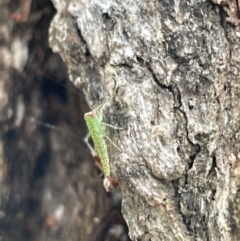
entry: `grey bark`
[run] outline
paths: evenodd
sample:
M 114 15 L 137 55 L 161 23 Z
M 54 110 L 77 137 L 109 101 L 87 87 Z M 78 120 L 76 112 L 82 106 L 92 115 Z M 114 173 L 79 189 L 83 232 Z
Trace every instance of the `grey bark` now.
M 109 135 L 122 150 L 121 153 L 108 144 L 111 163 L 112 176 L 118 178 L 122 196 L 122 212 L 127 222 L 131 240 L 240 240 L 239 223 L 239 164 L 240 158 L 239 143 L 239 27 L 226 22 L 226 13 L 219 4 L 234 1 L 189 1 L 105 0 L 60 1 L 53 0 L 57 13 L 51 24 L 49 41 L 53 51 L 58 52 L 67 64 L 71 81 L 83 91 L 91 108 L 94 108 L 108 98 L 108 104 L 104 112 L 105 121 L 113 125 L 126 128 L 120 131 L 110 131 Z
M 4 241 L 13 240 L 18 241 L 35 240 L 33 241 L 76 240 L 112 240 L 116 236 L 121 236 L 126 239 L 126 233 L 124 223 L 119 214 L 119 200 L 112 202 L 102 185 L 100 174 L 97 170 L 83 139 L 87 132 L 84 120 L 82 115 L 89 110 L 81 91 L 77 91 L 67 78 L 67 69 L 59 55 L 52 53 L 48 45 L 48 37 L 49 25 L 54 13 L 54 9 L 50 1 L 45 0 L 39 1 L 21 0 L 23 1 L 0 1 L 0 122 L 1 128 L 0 157 L 0 239 Z M 45 121 L 49 121 L 54 126 L 54 130 L 49 130 Z M 67 89 L 62 88 L 63 84 Z

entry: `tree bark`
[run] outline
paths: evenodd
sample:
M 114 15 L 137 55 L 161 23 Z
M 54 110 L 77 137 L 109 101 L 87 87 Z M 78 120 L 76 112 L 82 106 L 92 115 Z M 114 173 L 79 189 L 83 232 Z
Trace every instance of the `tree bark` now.
M 123 0 L 61 1 L 53 0 L 57 13 L 51 24 L 49 41 L 53 51 L 59 53 L 68 65 L 69 76 L 72 82 L 82 90 L 91 108 L 94 108 L 108 98 L 108 104 L 104 112 L 105 121 L 116 126 L 125 127 L 120 131 L 110 131 L 109 135 L 122 151 L 121 153 L 109 144 L 108 146 L 111 163 L 112 176 L 118 178 L 122 196 L 122 212 L 129 227 L 129 233 L 131 240 L 240 240 L 239 223 L 239 163 L 240 159 L 239 144 L 239 69 L 238 65 L 239 51 L 239 27 L 234 27 L 228 17 L 220 4 L 230 8 L 232 1 L 171 1 Z
M 50 21 L 55 13 L 53 5 L 47 0 L 39 1 L 22 0 L 18 1 L 0 1 L 0 122 L 1 126 L 0 161 L 0 239 L 4 241 L 10 240 L 21 241 L 32 240 L 36 241 L 73 240 L 82 240 L 91 241 L 109 240 L 121 236 L 127 240 L 127 228 L 120 214 L 120 199 L 113 195 L 108 195 L 102 185 L 101 177 L 83 140 L 87 132 L 83 116 L 89 109 L 85 101 L 81 90 L 77 90 L 68 80 L 66 67 L 59 55 L 53 53 L 48 44 L 48 34 Z

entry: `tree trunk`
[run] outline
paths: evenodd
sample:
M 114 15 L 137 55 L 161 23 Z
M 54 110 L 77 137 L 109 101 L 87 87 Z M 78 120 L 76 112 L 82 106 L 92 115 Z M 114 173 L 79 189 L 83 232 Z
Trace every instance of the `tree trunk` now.
M 89 105 L 93 109 L 107 100 L 107 105 L 104 111 L 104 121 L 114 126 L 123 127 L 122 131 L 107 129 L 107 133 L 122 151 L 118 150 L 107 142 L 112 176 L 118 180 L 122 198 L 122 212 L 129 228 L 129 235 L 132 240 L 207 240 L 211 241 L 226 240 L 240 240 L 239 224 L 240 180 L 239 119 L 240 87 L 238 60 L 239 32 L 238 5 L 233 1 L 170 1 L 124 0 L 120 1 L 108 0 L 68 0 L 64 1 L 52 0 L 57 12 L 51 23 L 49 34 L 49 42 L 53 51 L 59 53 L 68 67 L 68 77 L 83 92 Z M 60 153 L 61 158 L 50 168 L 47 176 L 51 177 L 56 169 L 58 170 L 54 183 L 48 179 L 37 179 L 30 187 L 23 183 L 24 190 L 31 198 L 36 196 L 35 190 L 40 184 L 40 192 L 50 186 L 57 192 L 58 183 L 64 192 L 64 198 L 71 197 L 71 203 L 66 206 L 67 200 L 59 201 L 58 195 L 53 199 L 50 206 L 67 208 L 67 218 L 63 217 L 64 222 L 50 228 L 55 235 L 47 240 L 61 240 L 90 240 L 90 234 L 94 229 L 90 219 L 94 217 L 93 208 L 97 206 L 97 199 L 104 194 L 95 195 L 91 190 L 86 189 L 94 183 L 91 174 L 86 175 L 84 170 L 91 170 L 83 160 L 77 167 L 78 172 L 73 167 L 74 179 L 66 174 L 72 164 L 61 153 L 69 153 L 69 149 Z M 87 205 L 92 199 L 88 225 L 84 226 L 79 219 L 75 218 L 76 210 L 87 216 Z M 19 180 L 12 172 L 12 193 L 19 189 Z M 29 176 L 26 180 L 31 180 L 31 174 L 38 162 L 29 161 Z M 15 212 L 6 215 L 6 217 L 21 217 L 21 204 Z M 40 153 L 46 142 L 42 141 L 37 145 L 35 154 Z M 108 211 L 104 202 L 101 206 L 101 217 Z M 69 181 L 69 188 L 65 189 L 60 183 Z M 0 227 L 5 227 L 7 222 L 5 217 L 0 223 Z M 80 225 L 82 234 L 77 237 L 76 232 Z M 92 236 L 92 240 L 108 240 L 102 238 Z M 46 208 L 48 214 L 52 213 L 51 208 Z M 57 136 L 52 143 L 58 143 Z M 22 141 L 15 146 L 22 147 Z M 70 102 L 67 109 L 73 106 Z M 99 186 L 94 190 L 102 190 Z M 43 206 L 48 204 L 45 199 Z M 77 191 L 71 188 L 77 186 Z M 75 224 L 76 219 L 80 224 Z
M 116 126 L 125 127 L 120 131 L 113 131 L 108 134 L 123 152 L 119 152 L 109 143 L 108 147 L 111 161 L 112 176 L 118 178 L 122 196 L 122 212 L 129 227 L 131 240 L 240 240 L 239 223 L 239 163 L 240 159 L 239 144 L 239 70 L 238 66 L 239 50 L 239 27 L 232 26 L 237 23 L 238 14 L 233 15 L 236 21 L 232 21 L 220 4 L 231 12 L 234 6 L 232 1 L 149 1 L 143 0 L 103 1 L 99 0 L 85 1 L 61 1 L 53 0 L 57 13 L 51 24 L 50 33 L 50 44 L 53 50 L 59 53 L 68 65 L 69 77 L 74 84 L 82 89 L 90 106 L 94 108 L 108 98 L 108 105 L 104 112 L 105 121 Z
M 109 240 L 114 236 L 121 235 L 127 240 L 127 228 L 120 214 L 120 199 L 113 195 L 108 195 L 102 185 L 102 180 L 83 139 L 87 132 L 83 116 L 89 109 L 84 99 L 82 92 L 76 89 L 68 80 L 66 67 L 59 55 L 53 53 L 48 45 L 48 36 L 49 26 L 55 12 L 53 5 L 47 0 L 36 1 L 26 0 L 16 1 L 0 1 L 0 115 L 2 140 L 0 144 L 0 195 L 1 199 L 0 220 L 0 239 L 4 241 L 10 240 L 19 241 L 48 241 L 63 240 L 74 241 L 78 240 L 93 241 Z M 111 234 L 116 230 L 120 231 L 116 234 Z

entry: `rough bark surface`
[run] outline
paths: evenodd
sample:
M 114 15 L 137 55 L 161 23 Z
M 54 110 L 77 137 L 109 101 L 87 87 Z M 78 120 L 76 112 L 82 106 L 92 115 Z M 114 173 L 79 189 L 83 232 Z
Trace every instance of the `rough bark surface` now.
M 57 13 L 52 22 L 50 29 L 50 44 L 54 52 L 58 52 L 67 64 L 71 81 L 83 91 L 89 104 L 93 109 L 108 98 L 108 105 L 104 110 L 105 121 L 113 125 L 124 127 L 122 131 L 114 131 L 109 134 L 113 140 L 123 151 L 119 152 L 109 145 L 109 151 L 111 162 L 112 176 L 118 178 L 122 195 L 122 212 L 128 224 L 130 237 L 134 240 L 240 240 L 239 217 L 240 152 L 239 147 L 239 82 L 239 29 L 226 21 L 226 13 L 216 1 L 193 1 L 101 0 L 91 0 L 67 1 L 53 0 Z

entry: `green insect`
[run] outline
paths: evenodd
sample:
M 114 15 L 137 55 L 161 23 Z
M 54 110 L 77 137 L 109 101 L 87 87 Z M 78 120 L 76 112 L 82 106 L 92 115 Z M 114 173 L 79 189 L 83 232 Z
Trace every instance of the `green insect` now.
M 114 146 L 120 151 L 121 151 L 111 140 L 106 134 L 105 132 L 106 128 L 106 126 L 116 129 L 121 129 L 106 123 L 102 122 L 103 116 L 103 109 L 106 104 L 106 101 L 105 103 L 101 105 L 94 110 L 85 114 L 84 117 L 87 126 L 90 134 L 94 143 L 96 149 L 98 153 L 100 160 L 101 160 L 102 168 L 105 178 L 110 178 L 110 169 L 109 158 L 106 145 L 105 138 Z

